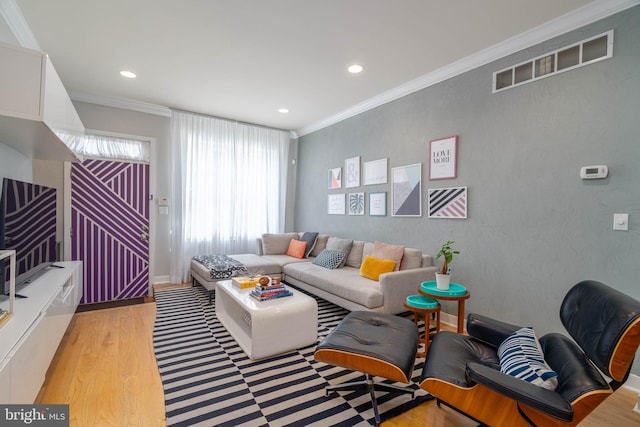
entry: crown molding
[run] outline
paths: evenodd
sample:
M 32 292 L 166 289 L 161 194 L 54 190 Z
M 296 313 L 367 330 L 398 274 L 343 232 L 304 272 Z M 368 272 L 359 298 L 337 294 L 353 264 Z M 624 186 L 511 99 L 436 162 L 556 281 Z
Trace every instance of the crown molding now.
M 69 91 L 70 98 L 74 101 L 89 103 L 111 107 L 135 111 L 145 113 L 168 117 L 171 117 L 171 110 L 167 107 L 126 98 L 122 98 L 110 96 L 94 94 L 76 91 Z
M 432 72 L 355 105 L 317 122 L 294 131 L 295 137 L 301 137 L 400 98 L 509 55 L 580 27 L 640 4 L 640 0 L 596 0 L 581 8 L 552 20 L 542 25 L 492 46 Z M 71 91 L 70 96 L 73 100 L 169 117 L 172 111 L 167 107 L 129 99 Z M 42 51 L 15 0 L 0 0 L 0 15 L 6 22 L 21 46 Z
M 595 1 L 585 6 L 511 38 L 427 74 L 362 102 L 317 122 L 297 130 L 297 135 L 301 137 L 405 96 L 436 84 L 537 44 L 640 4 L 640 0 L 607 0 L 605 1 Z
M 7 25 L 20 45 L 24 47 L 40 51 L 42 51 L 35 37 L 31 31 L 20 9 L 14 0 L 0 0 L 0 15 L 5 21 Z

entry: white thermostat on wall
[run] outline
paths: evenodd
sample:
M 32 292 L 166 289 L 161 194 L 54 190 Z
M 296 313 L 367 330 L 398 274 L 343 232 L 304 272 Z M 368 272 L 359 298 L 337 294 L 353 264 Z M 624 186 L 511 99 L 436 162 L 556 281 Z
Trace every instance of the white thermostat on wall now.
M 606 178 L 608 174 L 608 167 L 605 165 L 597 165 L 593 166 L 585 166 L 580 169 L 580 177 L 583 179 L 599 179 Z

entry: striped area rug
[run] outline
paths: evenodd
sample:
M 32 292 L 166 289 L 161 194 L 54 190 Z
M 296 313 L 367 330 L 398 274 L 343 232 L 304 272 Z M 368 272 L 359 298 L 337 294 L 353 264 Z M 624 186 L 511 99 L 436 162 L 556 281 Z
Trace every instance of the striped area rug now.
M 215 317 L 215 303 L 210 305 L 207 292 L 200 287 L 160 290 L 156 294 L 157 316 L 154 328 L 154 346 L 165 394 L 167 426 L 366 426 L 374 424 L 369 394 L 365 391 L 333 393 L 325 397 L 324 386 L 363 379 L 362 374 L 314 361 L 315 345 L 259 361 L 251 361 Z M 376 392 L 382 420 L 388 419 L 427 400 L 426 393 L 416 387 L 416 397 Z M 324 300 L 316 298 L 318 305 L 318 342 L 349 312 Z M 416 359 L 413 380 L 418 383 L 424 360 Z

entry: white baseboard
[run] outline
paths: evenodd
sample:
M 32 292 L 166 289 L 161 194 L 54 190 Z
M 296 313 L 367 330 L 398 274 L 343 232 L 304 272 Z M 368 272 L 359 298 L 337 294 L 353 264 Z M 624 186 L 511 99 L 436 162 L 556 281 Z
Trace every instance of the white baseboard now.
M 623 387 L 624 387 L 638 394 L 638 396 L 635 407 L 633 408 L 633 412 L 640 413 L 640 376 L 634 374 L 630 374 L 629 378 Z
M 630 374 L 628 379 L 625 383 L 623 387 L 624 387 L 639 394 L 640 396 L 640 376 L 634 374 Z
M 164 284 L 171 283 L 170 280 L 170 276 L 157 276 L 153 278 L 153 283 L 151 284 Z
M 441 312 L 441 316 L 440 319 L 442 324 L 445 324 L 454 328 L 457 328 L 457 316 L 447 313 Z M 466 329 L 466 318 L 465 320 L 465 331 Z

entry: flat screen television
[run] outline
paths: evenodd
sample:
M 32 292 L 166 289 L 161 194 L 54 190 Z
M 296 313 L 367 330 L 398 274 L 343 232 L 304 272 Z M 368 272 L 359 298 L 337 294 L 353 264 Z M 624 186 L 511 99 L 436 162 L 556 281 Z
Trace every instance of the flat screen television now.
M 16 289 L 33 280 L 43 273 L 47 267 L 57 260 L 56 227 L 56 189 L 40 185 L 20 181 L 4 177 L 0 202 L 0 249 L 16 249 Z M 0 262 L 0 279 L 2 286 L 3 294 L 9 294 L 9 258 Z

